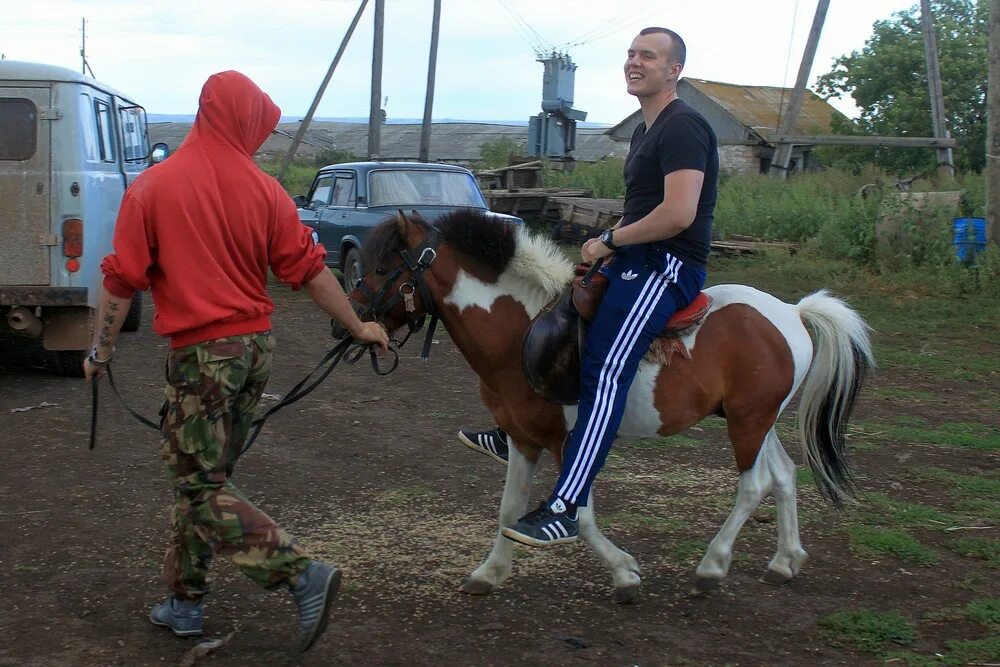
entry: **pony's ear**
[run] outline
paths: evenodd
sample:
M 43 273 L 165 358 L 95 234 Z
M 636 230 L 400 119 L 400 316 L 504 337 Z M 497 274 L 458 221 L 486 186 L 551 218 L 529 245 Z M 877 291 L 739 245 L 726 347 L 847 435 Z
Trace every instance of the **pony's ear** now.
M 398 208 L 397 213 L 397 226 L 399 234 L 406 242 L 408 246 L 413 247 L 420 239 L 420 229 L 414 222 L 412 218 L 408 218 L 402 210 Z
M 409 218 L 411 220 L 421 222 L 426 222 L 420 213 L 416 209 L 412 209 Z

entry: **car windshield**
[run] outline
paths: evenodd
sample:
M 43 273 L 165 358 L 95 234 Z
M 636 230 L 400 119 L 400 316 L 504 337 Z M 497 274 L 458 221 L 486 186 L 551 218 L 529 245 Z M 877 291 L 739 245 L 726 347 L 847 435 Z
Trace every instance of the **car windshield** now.
M 485 207 L 485 203 L 473 177 L 468 173 L 428 170 L 393 170 L 373 170 L 369 175 L 369 206 L 413 206 L 430 205 L 480 207 Z

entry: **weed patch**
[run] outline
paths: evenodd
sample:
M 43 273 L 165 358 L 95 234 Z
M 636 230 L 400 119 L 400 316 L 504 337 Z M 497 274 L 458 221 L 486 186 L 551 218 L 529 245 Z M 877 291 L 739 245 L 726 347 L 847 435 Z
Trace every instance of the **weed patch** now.
M 1000 599 L 996 598 L 975 600 L 966 605 L 964 612 L 965 617 L 971 620 L 993 628 L 1000 629 Z
M 971 558 L 984 560 L 991 567 L 995 568 L 1000 567 L 1000 541 L 988 538 L 963 538 L 955 541 L 949 545 L 952 550 L 963 556 Z
M 848 646 L 875 653 L 882 652 L 889 644 L 906 645 L 912 644 L 918 638 L 915 626 L 904 618 L 898 611 L 878 612 L 868 609 L 837 611 L 821 619 L 819 623 L 821 635 L 828 641 L 837 646 Z
M 849 530 L 851 549 L 862 556 L 893 555 L 904 562 L 924 566 L 931 566 L 937 564 L 939 559 L 937 553 L 922 545 L 911 535 L 903 531 L 864 525 L 856 525 Z

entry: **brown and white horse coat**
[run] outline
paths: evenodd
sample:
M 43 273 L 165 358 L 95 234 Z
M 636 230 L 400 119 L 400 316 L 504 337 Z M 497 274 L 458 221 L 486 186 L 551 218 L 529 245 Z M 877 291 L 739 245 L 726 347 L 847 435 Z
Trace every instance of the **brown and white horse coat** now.
M 801 388 L 800 427 L 805 452 L 822 494 L 837 504 L 849 496 L 851 479 L 842 435 L 866 370 L 873 364 L 866 323 L 843 302 L 820 291 L 792 305 L 746 285 L 720 285 L 707 289 L 714 302 L 708 317 L 681 340 L 687 353 L 675 355 L 668 366 L 644 360 L 631 388 L 619 436 L 650 437 L 677 434 L 712 413 L 725 417 L 740 477 L 734 509 L 709 546 L 696 571 L 695 591 L 714 589 L 729 570 L 735 538 L 745 521 L 768 493 L 774 494 L 777 508 L 778 545 L 764 578 L 776 584 L 793 578 L 807 558 L 799 539 L 795 489 L 795 467 L 775 433 L 774 422 Z M 526 510 L 536 463 L 541 449 L 548 449 L 560 463 L 562 442 L 575 420 L 576 406 L 560 406 L 542 399 L 530 387 L 520 365 L 520 342 L 532 319 L 568 285 L 574 269 L 554 243 L 476 213 L 460 212 L 435 223 L 441 237 L 433 263 L 423 274 L 436 310 L 458 348 L 480 378 L 481 396 L 498 424 L 510 434 L 513 444 L 500 512 L 500 526 L 512 525 Z M 398 250 L 421 248 L 429 235 L 427 222 L 402 216 L 377 227 L 366 251 L 365 266 L 381 269 L 364 278 L 369 291 L 380 288 L 388 270 L 400 265 Z M 592 495 L 587 507 L 580 508 L 580 534 L 613 573 L 615 601 L 631 600 L 640 588 L 639 568 L 634 558 L 611 543 L 596 527 Z M 486 593 L 510 575 L 513 543 L 498 532 L 492 552 L 461 587 L 468 593 Z M 381 318 L 390 330 L 404 323 L 403 313 L 394 311 Z M 363 305 L 366 296 L 356 288 L 351 297 Z M 815 330 L 815 345 L 804 323 Z

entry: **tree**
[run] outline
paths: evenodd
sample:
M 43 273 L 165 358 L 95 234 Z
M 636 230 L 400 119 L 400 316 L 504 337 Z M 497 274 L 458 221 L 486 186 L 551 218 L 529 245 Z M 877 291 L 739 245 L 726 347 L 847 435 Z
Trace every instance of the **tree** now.
M 919 4 L 910 9 L 897 13 L 889 20 L 877 21 L 863 49 L 836 59 L 833 70 L 818 79 L 818 93 L 827 98 L 851 95 L 862 111 L 857 120 L 834 118 L 834 133 L 906 136 L 933 136 Z M 989 0 L 932 0 L 947 125 L 958 145 L 954 152 L 957 169 L 981 171 L 985 164 L 987 53 L 989 26 Z M 856 165 L 873 163 L 895 173 L 933 170 L 936 162 L 934 149 L 841 149 L 828 152 L 828 158 Z

